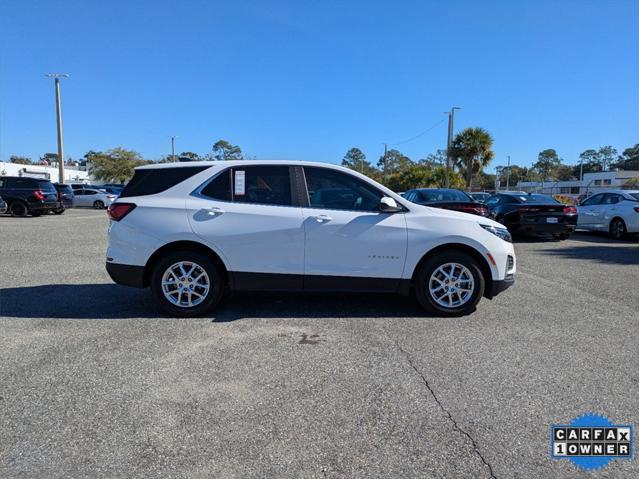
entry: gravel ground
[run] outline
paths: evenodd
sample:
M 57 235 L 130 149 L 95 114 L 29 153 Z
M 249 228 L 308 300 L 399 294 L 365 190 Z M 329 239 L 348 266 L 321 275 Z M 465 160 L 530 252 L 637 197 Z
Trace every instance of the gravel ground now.
M 569 461 L 549 459 L 549 426 L 593 410 L 619 422 L 639 424 L 639 242 L 615 242 L 602 235 L 581 233 L 564 242 L 529 240 L 517 242 L 518 269 L 517 284 L 492 301 L 483 300 L 473 316 L 451 319 L 426 317 L 412 299 L 382 295 L 245 295 L 230 297 L 213 317 L 185 320 L 165 318 L 155 309 L 149 292 L 113 285 L 103 269 L 107 222 L 103 211 L 72 210 L 59 217 L 24 218 L 0 217 L 0 477 L 72 477 L 297 478 L 408 477 L 461 478 L 585 477 Z M 639 461 L 618 460 L 587 477 L 639 477 Z

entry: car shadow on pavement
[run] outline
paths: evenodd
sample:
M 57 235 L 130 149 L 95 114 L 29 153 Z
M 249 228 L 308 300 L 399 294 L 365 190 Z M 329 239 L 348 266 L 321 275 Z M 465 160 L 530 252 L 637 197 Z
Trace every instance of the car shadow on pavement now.
M 157 307 L 149 291 L 112 284 L 54 284 L 0 289 L 0 317 L 44 319 L 119 319 L 142 318 L 166 318 Z M 246 318 L 373 318 L 377 317 L 414 318 L 429 316 L 419 306 L 414 299 L 391 294 L 375 294 L 249 293 L 238 294 L 228 296 L 218 308 L 206 317 L 216 322 L 229 322 Z
M 599 263 L 626 265 L 639 265 L 639 248 L 631 246 L 630 247 L 608 246 L 603 245 L 599 246 L 569 246 L 558 248 L 542 250 L 541 253 L 553 256 L 570 259 L 581 260 L 587 260 Z
M 622 240 L 617 240 L 613 238 L 606 233 L 589 231 L 580 231 L 573 234 L 570 239 L 574 241 L 603 244 L 616 244 L 620 245 L 629 244 L 635 244 L 639 243 L 639 235 L 630 235 Z

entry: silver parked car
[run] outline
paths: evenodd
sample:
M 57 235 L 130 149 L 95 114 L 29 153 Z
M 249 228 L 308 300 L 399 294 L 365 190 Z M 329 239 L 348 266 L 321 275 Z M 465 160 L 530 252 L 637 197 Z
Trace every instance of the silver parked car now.
M 111 205 L 111 204 L 117 197 L 117 195 L 108 193 L 105 191 L 87 188 L 75 189 L 74 192 L 75 196 L 74 201 L 74 207 L 92 207 L 98 209 L 103 209 Z
M 577 228 L 607 232 L 615 239 L 621 239 L 627 234 L 634 234 L 639 233 L 639 190 L 611 190 L 595 194 L 583 200 L 577 205 L 578 217 Z

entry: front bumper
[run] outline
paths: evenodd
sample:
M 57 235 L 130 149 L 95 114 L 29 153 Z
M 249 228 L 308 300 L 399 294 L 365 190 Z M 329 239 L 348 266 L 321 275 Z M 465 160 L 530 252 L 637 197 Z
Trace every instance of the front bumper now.
M 128 286 L 142 288 L 146 287 L 144 275 L 145 270 L 144 266 L 139 266 L 129 265 L 107 262 L 106 267 L 107 272 L 113 281 L 118 284 Z
M 510 274 L 503 280 L 495 280 L 492 282 L 492 286 L 489 292 L 484 295 L 489 299 L 493 298 L 513 285 L 515 281 L 514 279 L 514 275 Z

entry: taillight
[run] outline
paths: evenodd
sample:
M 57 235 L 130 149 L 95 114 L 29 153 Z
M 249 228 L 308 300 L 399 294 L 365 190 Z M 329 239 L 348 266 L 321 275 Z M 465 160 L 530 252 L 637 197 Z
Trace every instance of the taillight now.
M 577 210 L 575 206 L 565 206 L 563 209 L 564 214 L 577 214 Z
M 635 212 L 639 213 L 639 206 L 635 206 L 634 209 Z
M 114 195 L 110 194 L 112 195 L 107 195 L 107 198 L 111 199 L 115 199 L 116 197 L 116 195 Z
M 36 199 L 40 201 L 44 200 L 45 196 L 43 192 L 40 190 L 35 190 L 34 192 L 33 190 L 33 195 Z
M 112 203 L 107 209 L 107 214 L 110 219 L 114 221 L 119 221 L 132 211 L 136 206 L 135 204 L 131 203 Z

